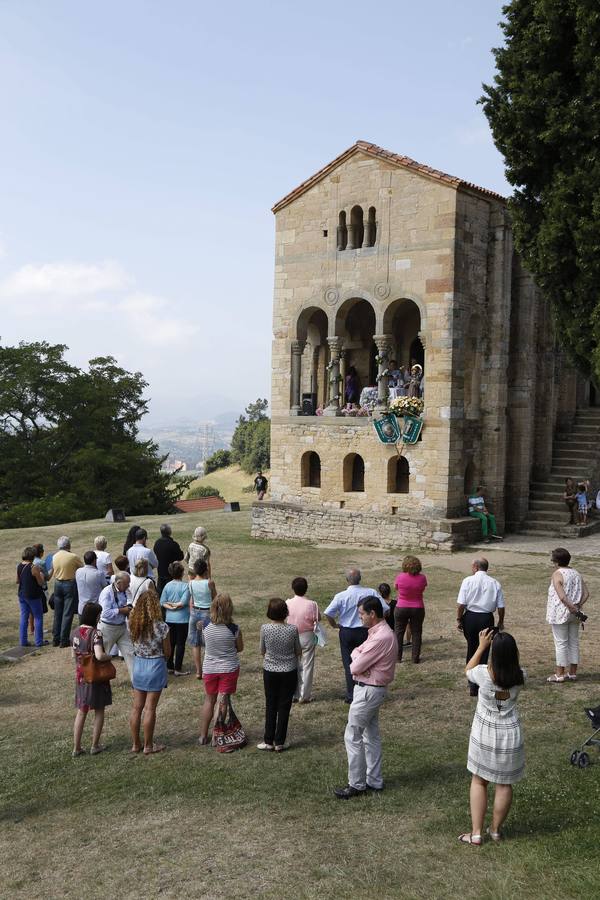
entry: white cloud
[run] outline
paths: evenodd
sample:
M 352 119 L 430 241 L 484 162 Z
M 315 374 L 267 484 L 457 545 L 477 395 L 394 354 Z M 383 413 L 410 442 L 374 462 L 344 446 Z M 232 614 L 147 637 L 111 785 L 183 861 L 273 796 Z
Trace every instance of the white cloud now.
M 133 280 L 117 262 L 108 260 L 97 264 L 70 262 L 55 262 L 39 264 L 27 264 L 16 271 L 0 284 L 0 294 L 11 297 L 23 297 L 40 295 L 70 297 L 95 294 L 105 291 L 118 291 L 126 289 L 132 285 Z
M 117 309 L 124 314 L 130 329 L 137 329 L 143 338 L 143 343 L 155 346 L 164 346 L 179 343 L 184 343 L 195 335 L 198 330 L 196 326 L 173 314 L 170 303 L 164 298 L 154 295 L 137 292 L 123 298 L 117 305 Z

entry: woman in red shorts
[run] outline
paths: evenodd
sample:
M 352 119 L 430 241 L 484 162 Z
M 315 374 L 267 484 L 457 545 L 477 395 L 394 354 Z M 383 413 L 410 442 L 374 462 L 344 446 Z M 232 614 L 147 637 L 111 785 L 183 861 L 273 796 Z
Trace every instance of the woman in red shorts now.
M 216 596 L 212 602 L 209 622 L 205 624 L 200 620 L 197 626 L 201 633 L 201 641 L 204 652 L 204 657 L 201 668 L 206 695 L 201 714 L 199 745 L 209 744 L 208 732 L 218 695 L 235 694 L 239 672 L 239 654 L 243 649 L 243 640 L 241 630 L 232 622 L 233 606 L 230 595 L 222 592 Z

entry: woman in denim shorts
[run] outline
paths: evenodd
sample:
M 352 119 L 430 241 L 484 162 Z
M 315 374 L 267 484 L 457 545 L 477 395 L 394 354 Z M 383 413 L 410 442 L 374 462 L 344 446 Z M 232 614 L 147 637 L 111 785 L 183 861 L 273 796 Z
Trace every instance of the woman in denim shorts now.
M 210 610 L 212 601 L 216 595 L 216 590 L 214 582 L 208 578 L 208 566 L 206 561 L 202 559 L 195 562 L 189 573 L 190 617 L 188 631 L 188 644 L 192 647 L 197 679 L 202 679 L 201 652 L 201 634 L 197 626 L 199 622 L 206 624 L 210 621 Z

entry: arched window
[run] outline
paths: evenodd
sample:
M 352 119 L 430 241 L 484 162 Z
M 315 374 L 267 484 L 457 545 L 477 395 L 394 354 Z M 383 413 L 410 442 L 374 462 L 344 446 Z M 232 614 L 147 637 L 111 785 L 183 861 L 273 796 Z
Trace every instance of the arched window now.
M 368 211 L 368 219 L 365 225 L 364 244 L 365 247 L 371 247 L 375 245 L 377 228 L 376 221 L 376 211 L 375 207 L 370 207 Z
M 313 451 L 309 451 L 303 454 L 301 462 L 301 487 L 321 488 L 321 464 L 319 455 Z
M 364 236 L 363 211 L 361 206 L 354 206 L 351 211 L 351 218 L 350 227 L 348 231 L 348 249 L 361 248 L 363 244 Z
M 364 492 L 364 460 L 360 455 L 352 453 L 346 456 L 344 460 L 343 480 L 345 492 Z
M 388 462 L 388 493 L 409 493 L 409 482 L 410 472 L 408 460 L 404 457 L 399 457 L 395 456 L 390 458 Z
M 337 231 L 337 249 L 341 251 L 346 249 L 348 241 L 348 231 L 346 221 L 346 215 L 345 211 L 341 211 L 339 215 Z

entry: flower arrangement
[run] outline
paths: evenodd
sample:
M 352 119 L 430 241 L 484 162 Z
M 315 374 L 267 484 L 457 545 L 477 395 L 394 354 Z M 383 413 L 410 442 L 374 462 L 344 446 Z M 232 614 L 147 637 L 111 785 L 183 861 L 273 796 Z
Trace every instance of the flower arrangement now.
M 359 407 L 355 405 L 348 404 L 343 408 L 341 409 L 341 413 L 343 416 L 354 417 L 365 417 L 370 415 L 370 411 L 367 406 Z
M 406 415 L 410 415 L 418 417 L 423 413 L 424 407 L 424 402 L 421 397 L 397 397 L 390 401 L 389 406 L 390 411 L 399 417 Z

